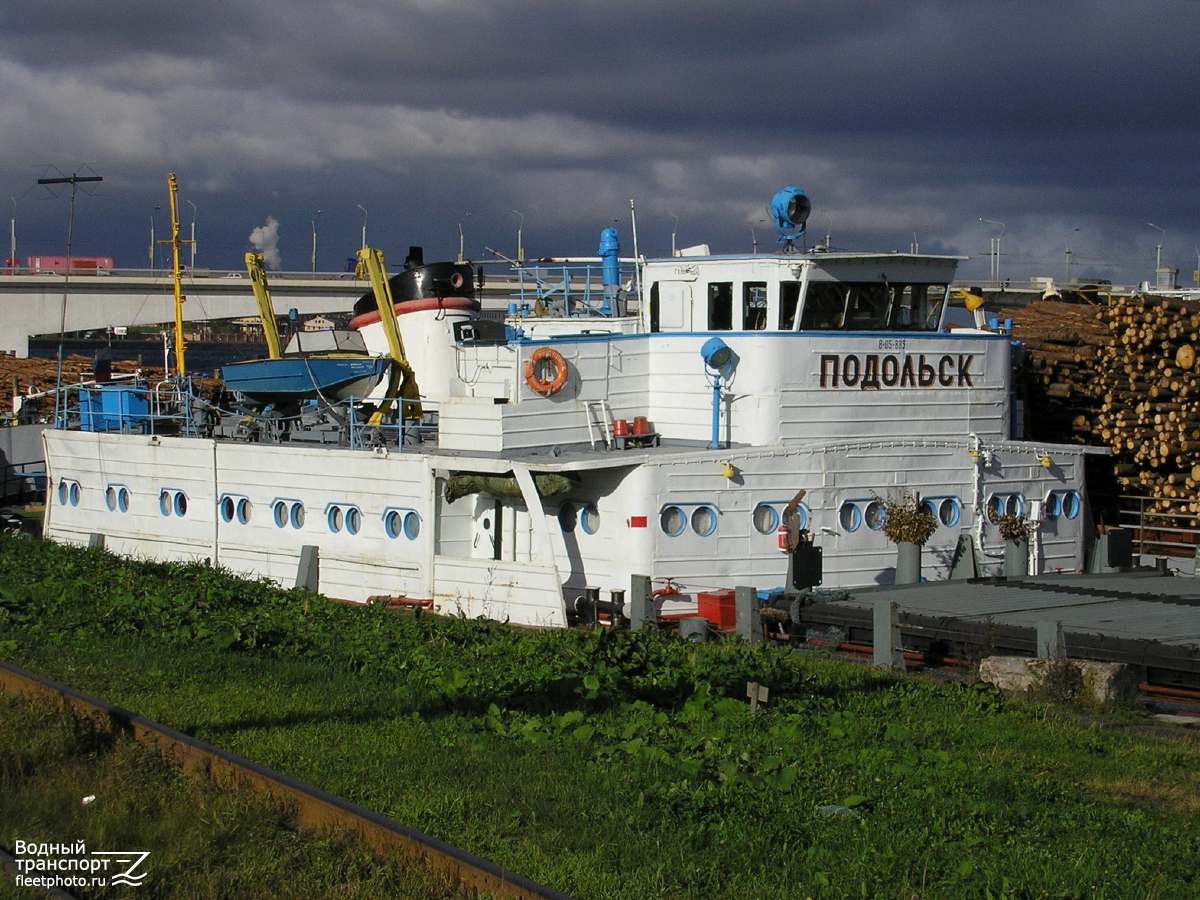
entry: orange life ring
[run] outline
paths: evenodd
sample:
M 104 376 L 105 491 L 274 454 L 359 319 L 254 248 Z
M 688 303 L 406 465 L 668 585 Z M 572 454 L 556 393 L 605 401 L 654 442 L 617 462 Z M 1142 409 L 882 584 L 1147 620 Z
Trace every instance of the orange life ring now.
M 536 393 L 542 396 L 549 397 L 561 390 L 568 378 L 568 367 L 565 359 L 559 351 L 548 347 L 542 347 L 533 352 L 527 361 L 525 369 L 525 379 L 530 388 Z M 554 379 L 546 379 L 541 377 L 538 371 L 540 364 L 548 361 L 555 369 Z

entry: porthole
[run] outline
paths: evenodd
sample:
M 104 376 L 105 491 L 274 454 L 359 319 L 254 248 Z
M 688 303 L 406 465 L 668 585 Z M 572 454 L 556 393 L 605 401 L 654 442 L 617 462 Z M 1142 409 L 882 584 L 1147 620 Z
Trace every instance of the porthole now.
M 105 496 L 107 508 L 111 511 L 117 511 L 117 489 L 111 485 L 107 488 Z
M 580 526 L 585 533 L 591 535 L 596 533 L 600 525 L 600 515 L 597 508 L 593 504 L 588 504 L 582 510 L 580 514 Z
M 922 511 L 926 513 L 930 516 L 936 518 L 938 517 L 938 510 L 933 501 L 929 499 L 926 499 L 921 501 L 920 507 Z
M 283 529 L 288 521 L 288 509 L 287 504 L 282 501 L 276 501 L 273 505 L 273 516 L 276 526 Z
M 577 523 L 578 514 L 575 504 L 566 502 L 560 505 L 558 512 L 558 519 L 561 530 L 565 533 L 569 533 L 574 531 Z
M 717 516 L 715 511 L 712 507 L 701 505 L 694 510 L 691 516 L 691 526 L 694 532 L 701 536 L 711 536 L 717 528 Z
M 1074 491 L 1068 491 L 1063 494 L 1062 501 L 1062 505 L 1063 515 L 1069 519 L 1074 519 L 1078 517 L 1081 511 L 1081 501 L 1078 493 Z
M 222 498 L 220 505 L 220 511 L 221 519 L 226 523 L 232 522 L 237 513 L 237 505 L 232 497 L 227 496 Z
M 65 505 L 68 503 L 69 491 L 69 485 L 66 480 L 62 480 L 59 485 L 58 492 L 58 497 L 60 505 Z
M 251 518 L 252 510 L 252 505 L 249 499 L 243 498 L 237 502 L 237 519 L 240 524 L 248 524 Z
M 1047 497 L 1042 514 L 1045 520 L 1050 521 L 1058 519 L 1062 512 L 1062 496 L 1059 492 L 1051 491 Z
M 361 515 L 360 510 L 356 507 L 350 507 L 345 512 L 345 527 L 347 532 L 352 535 L 357 535 L 361 527 Z
M 755 530 L 761 534 L 772 534 L 778 529 L 780 522 L 780 515 L 772 505 L 764 503 L 757 506 L 752 513 L 752 520 Z
M 955 498 L 949 497 L 943 499 L 939 505 L 937 515 L 941 524 L 947 527 L 952 527 L 958 524 L 961 519 L 961 503 Z
M 886 516 L 886 510 L 883 503 L 877 500 L 873 500 L 867 504 L 864 514 L 864 520 L 868 528 L 874 531 L 880 530 L 883 526 Z
M 398 538 L 401 532 L 402 523 L 401 514 L 395 510 L 390 510 L 384 514 L 384 524 L 385 532 L 389 538 Z
M 862 523 L 862 516 L 861 512 L 856 504 L 851 502 L 843 503 L 839 511 L 839 522 L 843 530 L 850 532 L 856 531 Z
M 72 506 L 78 506 L 80 501 L 81 488 L 78 482 L 71 482 L 69 489 L 69 501 Z
M 181 491 L 174 493 L 173 504 L 173 508 L 174 512 L 177 516 L 182 517 L 186 515 L 188 505 L 187 496 Z
M 410 540 L 414 540 L 420 535 L 421 523 L 420 517 L 415 511 L 410 511 L 405 515 L 403 527 L 405 536 Z
M 1004 511 L 1006 515 L 1019 516 L 1023 514 L 1024 508 L 1024 502 L 1023 497 L 1019 494 L 1009 494 L 1005 500 Z
M 660 528 L 666 534 L 673 537 L 682 534 L 687 524 L 687 517 L 681 508 L 676 506 L 666 506 L 660 514 Z
M 335 533 L 340 532 L 343 526 L 343 513 L 341 507 L 334 505 L 329 510 L 327 516 L 329 530 Z
M 160 511 L 163 516 L 167 516 L 171 514 L 172 508 L 172 500 L 170 491 L 166 490 L 161 490 L 159 499 Z
M 291 524 L 294 529 L 298 529 L 302 528 L 305 522 L 305 509 L 302 503 L 296 502 L 292 504 L 289 517 Z
M 989 499 L 986 507 L 987 517 L 989 521 L 996 519 L 1003 514 L 1004 503 L 1003 498 L 999 495 L 992 495 Z
M 810 512 L 807 506 L 803 503 L 796 506 L 796 513 L 799 518 L 798 527 L 801 531 L 807 529 L 809 525 Z

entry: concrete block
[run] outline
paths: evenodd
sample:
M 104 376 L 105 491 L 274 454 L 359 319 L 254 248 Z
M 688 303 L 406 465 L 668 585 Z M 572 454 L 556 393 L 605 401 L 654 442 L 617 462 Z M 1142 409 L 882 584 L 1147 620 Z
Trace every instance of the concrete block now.
M 1119 700 L 1132 700 L 1138 696 L 1138 680 L 1134 671 L 1124 664 L 1098 662 L 1087 660 L 1070 660 L 1069 664 L 1079 673 L 1083 694 L 1098 703 L 1109 704 Z M 1005 657 L 993 656 L 983 660 L 980 666 L 980 679 L 1003 690 L 1014 692 L 1036 692 L 1046 685 L 1050 665 L 1062 665 L 1064 661 L 1019 657 Z
M 702 643 L 706 641 L 708 636 L 709 626 L 707 619 L 698 616 L 696 617 L 686 617 L 679 620 L 679 633 L 683 639 L 695 643 Z

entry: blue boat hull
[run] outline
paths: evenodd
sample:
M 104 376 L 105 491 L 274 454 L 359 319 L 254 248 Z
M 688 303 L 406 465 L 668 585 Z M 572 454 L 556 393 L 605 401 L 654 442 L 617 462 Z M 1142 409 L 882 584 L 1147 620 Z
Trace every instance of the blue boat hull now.
M 365 396 L 380 382 L 388 370 L 389 360 L 383 357 L 323 357 L 285 357 L 278 359 L 252 360 L 226 365 L 220 370 L 226 390 L 239 392 L 252 401 L 263 404 L 296 402 L 322 398 L 333 401 Z

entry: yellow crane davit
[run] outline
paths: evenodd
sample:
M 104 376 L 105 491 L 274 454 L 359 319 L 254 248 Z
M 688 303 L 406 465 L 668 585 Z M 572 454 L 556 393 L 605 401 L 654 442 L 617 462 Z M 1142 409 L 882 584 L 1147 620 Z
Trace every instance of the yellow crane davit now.
M 268 348 L 269 359 L 279 359 L 283 356 L 276 317 L 268 285 L 263 254 L 245 253 L 245 262 L 258 308 L 260 318 Z
M 185 361 L 186 343 L 183 332 L 183 304 L 186 300 L 182 290 L 182 278 L 179 251 L 181 243 L 191 243 L 191 241 L 179 237 L 180 230 L 177 206 L 177 179 L 173 172 L 168 175 L 171 221 L 171 239 L 158 242 L 172 245 L 172 267 L 174 283 L 175 309 L 175 358 L 177 373 L 182 376 L 186 372 Z
M 382 251 L 372 248 L 364 248 L 358 251 L 359 261 L 369 277 L 392 360 L 392 366 L 387 397 L 371 417 L 369 424 L 378 425 L 396 397 L 400 397 L 402 420 L 420 420 L 423 414 L 415 374 L 406 358 L 391 290 L 386 273 L 386 268 Z

